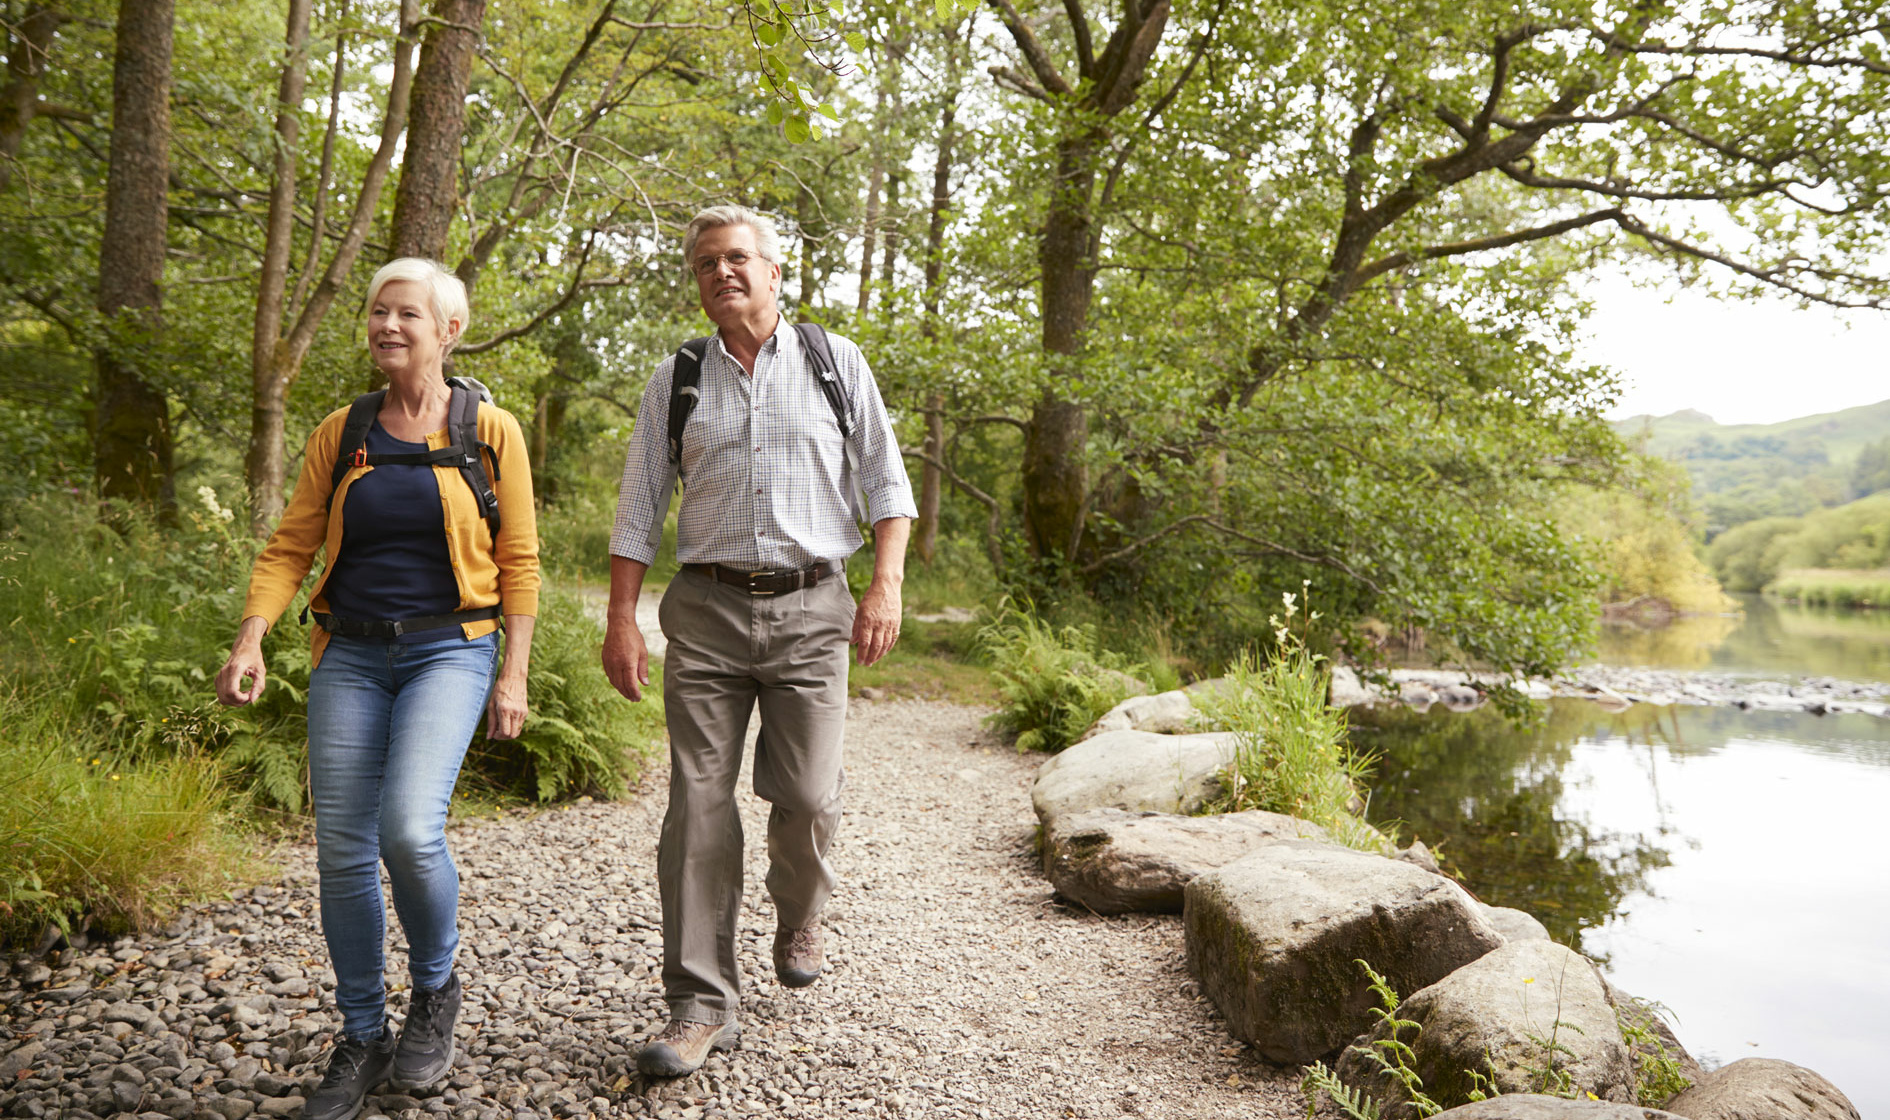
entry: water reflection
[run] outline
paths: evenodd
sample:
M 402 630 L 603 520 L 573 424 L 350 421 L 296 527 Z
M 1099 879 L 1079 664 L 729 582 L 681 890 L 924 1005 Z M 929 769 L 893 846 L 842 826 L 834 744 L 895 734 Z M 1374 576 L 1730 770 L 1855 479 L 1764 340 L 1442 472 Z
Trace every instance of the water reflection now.
M 1604 623 L 1599 642 L 1599 659 L 1607 664 L 1721 672 L 1782 679 L 1823 676 L 1862 681 L 1890 682 L 1890 610 L 1858 611 L 1777 604 L 1755 595 L 1735 596 L 1746 613 L 1742 616 L 1683 618 L 1660 627 L 1643 627 L 1628 623 Z
M 1508 724 L 1494 711 L 1417 714 L 1406 709 L 1354 710 L 1355 744 L 1380 753 L 1371 816 L 1441 848 L 1448 862 L 1483 900 L 1518 907 L 1539 917 L 1557 939 L 1599 959 L 1623 989 L 1662 1001 L 1678 1015 L 1682 1040 L 1701 1058 L 1721 1062 L 1752 1056 L 1781 1058 L 1814 1068 L 1847 1092 L 1864 1116 L 1890 1115 L 1890 1086 L 1875 1074 L 1890 1039 L 1879 1010 L 1890 1001 L 1890 865 L 1882 856 L 1879 818 L 1890 799 L 1890 721 L 1864 716 L 1637 705 L 1614 714 L 1582 700 L 1546 704 L 1542 720 L 1531 727 Z M 1720 636 L 1708 664 L 1723 670 L 1773 674 L 1863 676 L 1859 666 L 1890 665 L 1890 658 L 1858 649 L 1874 641 L 1890 647 L 1890 619 L 1818 618 L 1812 612 L 1771 611 L 1747 616 L 1753 632 Z M 1764 660 L 1787 648 L 1814 666 L 1783 674 Z
M 1657 710 L 1640 704 L 1614 716 L 1586 701 L 1552 701 L 1539 724 L 1529 727 L 1514 726 L 1491 708 L 1458 715 L 1438 708 L 1422 714 L 1398 707 L 1355 710 L 1352 721 L 1354 745 L 1378 756 L 1370 814 L 1378 824 L 1398 824 L 1406 838 L 1424 839 L 1486 903 L 1523 909 L 1539 918 L 1557 941 L 1583 950 L 1583 934 L 1621 913 L 1625 898 L 1646 888 L 1647 873 L 1670 863 L 1668 837 L 1622 832 L 1557 812 L 1567 792 L 1565 774 L 1575 746 L 1586 735 L 1614 727 L 1639 736 L 1658 721 Z

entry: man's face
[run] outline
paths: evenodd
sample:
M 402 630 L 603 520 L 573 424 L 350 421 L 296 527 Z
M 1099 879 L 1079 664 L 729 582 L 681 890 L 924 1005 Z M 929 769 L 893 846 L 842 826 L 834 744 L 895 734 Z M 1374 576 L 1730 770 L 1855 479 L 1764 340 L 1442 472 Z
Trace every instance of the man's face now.
M 701 231 L 694 248 L 691 263 L 692 269 L 705 260 L 715 260 L 714 266 L 706 271 L 695 271 L 701 304 L 708 317 L 722 328 L 757 318 L 774 309 L 781 275 L 779 265 L 759 257 L 754 229 L 743 223 L 734 223 Z M 724 258 L 734 253 L 747 254 L 748 261 L 738 269 Z

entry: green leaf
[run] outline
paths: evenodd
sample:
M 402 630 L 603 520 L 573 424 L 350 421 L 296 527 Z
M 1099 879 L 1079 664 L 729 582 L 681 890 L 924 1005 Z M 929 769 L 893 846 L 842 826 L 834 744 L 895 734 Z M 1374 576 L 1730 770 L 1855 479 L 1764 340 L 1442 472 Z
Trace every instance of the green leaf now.
M 856 30 L 845 35 L 845 41 L 848 47 L 856 53 L 865 53 L 867 42 L 865 36 Z
M 812 133 L 805 116 L 797 113 L 786 120 L 784 130 L 785 137 L 790 144 L 802 144 L 808 142 L 812 137 Z
M 835 122 L 839 122 L 840 118 L 837 112 L 830 103 L 822 103 L 815 107 L 820 114 Z
M 756 30 L 756 38 L 762 47 L 771 48 L 777 45 L 783 37 L 783 29 L 780 25 L 769 22 L 762 22 Z
M 780 126 L 785 118 L 787 109 L 783 103 L 776 101 L 769 104 L 765 114 L 770 125 Z

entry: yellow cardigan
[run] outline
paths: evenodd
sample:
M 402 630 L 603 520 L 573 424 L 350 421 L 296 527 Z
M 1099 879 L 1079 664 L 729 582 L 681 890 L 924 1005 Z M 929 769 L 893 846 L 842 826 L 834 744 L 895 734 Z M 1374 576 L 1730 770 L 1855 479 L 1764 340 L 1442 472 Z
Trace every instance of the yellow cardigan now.
M 482 402 L 477 415 L 477 435 L 496 452 L 500 478 L 494 486 L 502 526 L 495 542 L 478 510 L 477 501 L 457 467 L 434 465 L 444 516 L 449 556 L 460 595 L 459 610 L 501 605 L 505 614 L 536 616 L 540 582 L 538 543 L 528 450 L 522 430 L 510 412 Z M 348 410 L 345 406 L 324 418 L 308 440 L 298 481 L 281 520 L 255 563 L 242 617 L 261 616 L 271 628 L 291 602 L 311 568 L 317 548 L 324 548 L 328 564 L 311 600 L 313 610 L 329 610 L 322 589 L 340 554 L 346 493 L 354 481 L 375 467 L 350 467 L 329 504 L 330 480 Z M 499 620 L 487 619 L 462 624 L 463 635 L 469 640 L 495 631 Z M 330 634 L 319 626 L 312 629 L 312 656 L 318 664 Z M 445 447 L 449 433 L 444 429 L 426 436 L 429 449 Z

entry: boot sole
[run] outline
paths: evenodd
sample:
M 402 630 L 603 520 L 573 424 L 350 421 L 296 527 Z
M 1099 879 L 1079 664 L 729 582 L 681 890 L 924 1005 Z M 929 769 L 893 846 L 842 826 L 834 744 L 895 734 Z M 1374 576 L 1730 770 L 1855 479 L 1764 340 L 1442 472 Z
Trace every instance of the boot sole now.
M 400 1076 L 397 1072 L 390 1070 L 387 1083 L 400 1093 L 411 1093 L 432 1088 L 445 1079 L 451 1070 L 456 1053 L 456 1040 L 449 1038 L 444 1060 L 438 1065 L 437 1069 L 426 1071 L 423 1075 L 410 1079 Z
M 637 1056 L 637 1069 L 646 1076 L 670 1078 L 682 1076 L 695 1072 L 706 1060 L 692 1064 L 685 1063 L 673 1047 L 664 1044 L 660 1050 L 654 1044 L 646 1047 Z M 732 1029 L 725 1032 L 710 1045 L 710 1053 L 734 1051 L 738 1046 L 740 1039 L 740 1029 Z

